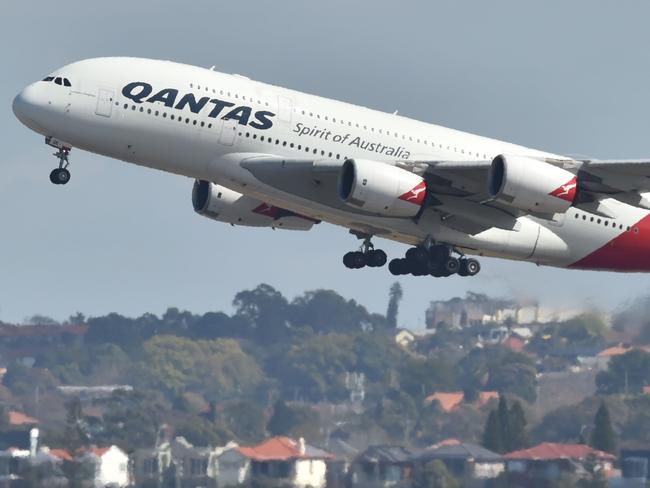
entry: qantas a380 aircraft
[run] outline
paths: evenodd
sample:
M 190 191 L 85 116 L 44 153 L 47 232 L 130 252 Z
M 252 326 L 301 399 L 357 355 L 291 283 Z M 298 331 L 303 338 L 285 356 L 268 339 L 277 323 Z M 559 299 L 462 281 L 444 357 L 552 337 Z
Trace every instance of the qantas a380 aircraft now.
M 371 244 L 374 236 L 409 244 L 405 257 L 389 262 L 390 273 L 422 276 L 477 275 L 480 263 L 467 255 L 486 255 L 558 267 L 620 271 L 650 271 L 650 165 L 650 161 L 626 160 L 580 160 L 535 150 L 250 80 L 244 77 L 167 61 L 118 57 L 93 59 L 73 63 L 26 87 L 14 100 L 13 109 L 19 120 L 57 150 L 58 165 L 49 176 L 55 185 L 69 182 L 69 154 L 73 147 L 195 179 L 191 202 L 200 215 L 231 224 L 306 231 L 321 220 L 342 226 L 364 242 L 358 251 L 346 253 L 342 260 L 347 268 L 380 267 L 388 261 L 385 253 Z

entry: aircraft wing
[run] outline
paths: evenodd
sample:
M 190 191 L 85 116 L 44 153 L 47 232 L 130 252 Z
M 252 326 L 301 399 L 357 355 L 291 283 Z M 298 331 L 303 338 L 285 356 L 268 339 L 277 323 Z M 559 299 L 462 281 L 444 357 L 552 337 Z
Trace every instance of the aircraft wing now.
M 614 194 L 621 192 L 639 192 L 650 191 L 650 160 L 583 160 L 580 167 L 581 183 L 581 187 L 594 191 L 600 191 L 605 193 Z
M 493 227 L 509 230 L 516 230 L 520 227 L 516 219 L 524 212 L 501 204 L 491 199 L 487 192 L 488 172 L 491 165 L 491 160 L 479 161 L 421 161 L 402 163 L 397 165 L 421 174 L 427 180 L 427 187 L 432 195 L 431 202 L 432 208 L 440 214 L 446 225 L 466 233 L 473 235 Z

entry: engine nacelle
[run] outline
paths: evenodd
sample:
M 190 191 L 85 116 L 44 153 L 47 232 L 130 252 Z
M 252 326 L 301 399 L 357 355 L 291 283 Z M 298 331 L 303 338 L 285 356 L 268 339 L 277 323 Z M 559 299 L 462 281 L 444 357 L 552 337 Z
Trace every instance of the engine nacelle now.
M 488 194 L 500 202 L 521 210 L 543 214 L 564 213 L 575 201 L 577 190 L 577 177 L 573 173 L 542 161 L 527 157 L 499 155 L 492 162 L 488 177 Z
M 391 165 L 369 160 L 359 159 L 348 159 L 343 163 L 339 177 L 338 188 L 340 198 L 348 205 L 371 213 L 387 217 L 413 217 L 419 212 L 426 195 L 426 183 L 421 176 Z
M 217 221 L 238 225 L 257 227 L 268 227 L 292 230 L 309 230 L 318 221 L 275 206 L 270 205 L 217 184 L 197 179 L 194 184 L 192 195 L 192 203 L 195 211 L 199 214 Z

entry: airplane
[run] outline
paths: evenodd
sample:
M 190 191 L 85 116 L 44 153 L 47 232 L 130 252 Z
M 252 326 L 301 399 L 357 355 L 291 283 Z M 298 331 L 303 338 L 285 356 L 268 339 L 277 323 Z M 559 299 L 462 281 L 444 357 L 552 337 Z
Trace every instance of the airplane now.
M 12 101 L 16 117 L 54 148 L 58 164 L 50 174 L 50 182 L 62 186 L 70 181 L 70 152 L 75 148 L 194 179 L 191 204 L 199 215 L 229 224 L 306 231 L 322 221 L 347 228 L 362 244 L 343 256 L 343 264 L 350 269 L 385 266 L 388 259 L 385 251 L 374 247 L 373 237 L 393 240 L 409 246 L 404 256 L 392 259 L 387 267 L 393 275 L 434 276 L 475 276 L 482 268 L 476 256 L 488 256 L 563 268 L 637 272 L 650 271 L 650 160 L 613 160 L 579 159 L 536 150 L 346 103 L 259 82 L 243 76 L 162 60 L 110 56 L 74 62 L 25 87 Z

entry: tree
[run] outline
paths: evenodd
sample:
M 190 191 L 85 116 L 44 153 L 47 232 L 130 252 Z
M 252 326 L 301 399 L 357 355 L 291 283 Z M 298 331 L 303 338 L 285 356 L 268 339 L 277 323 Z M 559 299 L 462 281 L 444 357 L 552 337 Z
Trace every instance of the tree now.
M 435 460 L 425 464 L 415 475 L 414 485 L 418 488 L 458 488 L 460 485 L 457 479 L 449 472 L 444 463 L 440 460 Z
M 511 451 L 511 443 L 510 420 L 508 405 L 505 395 L 501 394 L 499 398 L 497 409 L 500 429 L 500 444 L 503 452 L 507 452 Z
M 590 445 L 596 449 L 607 452 L 612 453 L 616 451 L 616 445 L 615 434 L 612 425 L 609 411 L 604 401 L 603 400 L 596 414 L 594 424 L 594 429 L 590 441 Z
M 488 416 L 485 426 L 482 445 L 489 450 L 499 453 L 504 452 L 502 433 L 502 429 L 499 417 L 498 410 L 492 410 Z
M 393 328 L 397 328 L 397 320 L 399 304 L 403 296 L 403 290 L 399 282 L 394 282 L 390 289 L 388 306 L 386 315 L 386 319 L 388 327 Z
M 242 400 L 226 406 L 223 413 L 223 418 L 226 425 L 235 435 L 239 442 L 249 444 L 260 442 L 265 435 L 266 427 L 266 421 L 263 409 L 258 403 Z
M 66 403 L 66 412 L 65 441 L 66 445 L 64 447 L 71 452 L 75 452 L 78 449 L 87 445 L 89 440 L 84 423 L 81 402 L 77 396 Z
M 354 300 L 347 300 L 333 290 L 325 290 L 321 289 L 306 292 L 301 296 L 294 299 L 290 306 L 290 320 L 293 326 L 300 327 L 309 327 L 317 333 L 328 333 L 332 332 L 349 333 L 359 332 L 366 328 L 375 328 L 379 325 L 376 317 L 371 314 L 361 305 Z
M 599 373 L 596 378 L 596 382 L 599 392 L 604 394 L 621 393 L 641 393 L 643 386 L 650 384 L 650 353 L 639 349 L 634 349 L 624 354 L 612 357 L 608 364 L 608 369 Z
M 239 343 L 232 339 L 201 340 L 197 341 L 174 336 L 156 336 L 144 343 L 142 360 L 139 366 L 140 374 L 137 379 L 145 386 L 161 389 L 169 395 L 175 397 L 186 391 L 202 393 L 209 400 L 219 397 L 229 397 L 248 392 L 255 388 L 262 381 L 262 373 L 254 359 L 243 351 Z
M 320 417 L 317 411 L 308 406 L 290 406 L 280 400 L 274 404 L 274 412 L 268 423 L 267 428 L 270 434 L 274 436 L 282 435 L 296 438 L 301 437 L 312 439 L 316 439 L 320 437 L 320 433 L 319 429 L 320 423 Z
M 234 438 L 233 434 L 219 422 L 214 423 L 204 418 L 197 416 L 193 416 L 186 419 L 176 426 L 176 434 L 183 437 L 193 445 L 202 447 L 207 446 L 222 446 Z
M 268 284 L 260 284 L 253 290 L 247 290 L 237 293 L 233 301 L 236 311 L 236 315 L 246 319 L 252 331 L 253 339 L 263 344 L 281 341 L 286 338 L 288 331 L 289 306 L 287 300 L 283 295 Z
M 519 450 L 528 447 L 529 441 L 526 429 L 527 422 L 523 408 L 519 401 L 515 401 L 512 405 L 509 411 L 509 432 L 510 436 L 508 450 L 510 451 Z

